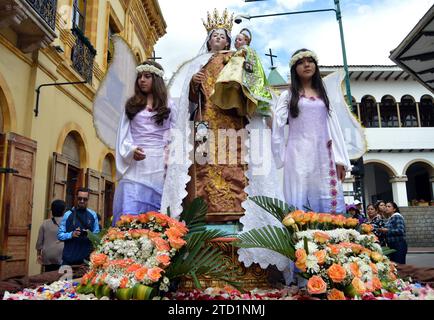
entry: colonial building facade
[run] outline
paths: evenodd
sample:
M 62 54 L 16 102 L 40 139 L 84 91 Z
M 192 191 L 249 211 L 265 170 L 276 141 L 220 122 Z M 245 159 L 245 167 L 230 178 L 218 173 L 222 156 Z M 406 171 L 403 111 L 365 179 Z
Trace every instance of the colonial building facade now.
M 157 0 L 50 0 L 46 1 L 24 0 L 0 0 L 0 164 L 0 279 L 22 275 L 40 273 L 40 267 L 36 262 L 35 244 L 39 227 L 44 219 L 48 217 L 50 204 L 53 199 L 64 199 L 70 208 L 74 203 L 74 194 L 78 187 L 85 186 L 91 189 L 89 206 L 102 215 L 102 224 L 110 218 L 115 182 L 114 152 L 106 147 L 97 136 L 93 125 L 92 101 L 113 56 L 113 47 L 109 36 L 118 34 L 128 41 L 139 63 L 151 56 L 155 42 L 166 33 L 166 25 Z

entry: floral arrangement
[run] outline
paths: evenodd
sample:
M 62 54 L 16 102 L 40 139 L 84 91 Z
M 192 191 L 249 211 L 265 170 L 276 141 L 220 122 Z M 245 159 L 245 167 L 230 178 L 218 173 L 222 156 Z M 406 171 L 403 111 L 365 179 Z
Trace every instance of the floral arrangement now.
M 288 257 L 294 262 L 297 269 L 297 275 L 308 280 L 306 285 L 308 293 L 315 296 L 332 300 L 360 297 L 367 293 L 380 296 L 383 288 L 388 291 L 395 291 L 394 282 L 397 278 L 397 270 L 384 253 L 369 225 L 358 225 L 358 220 L 340 215 L 336 215 L 308 212 L 301 210 L 290 211 L 290 207 L 280 200 L 263 197 L 253 197 L 252 200 L 280 220 L 283 224 L 281 228 L 272 226 L 251 230 L 238 236 L 240 247 L 252 248 L 256 247 L 267 248 L 278 252 Z M 367 234 L 361 234 L 357 229 Z
M 121 299 L 140 298 L 145 299 L 150 297 L 154 287 L 161 291 L 168 291 L 169 280 L 164 274 L 167 267 L 171 264 L 171 260 L 175 255 L 187 242 L 182 238 L 187 234 L 188 230 L 185 224 L 160 213 L 153 212 L 137 215 L 122 215 L 115 228 L 110 228 L 101 240 L 100 244 L 90 257 L 90 271 L 83 276 L 79 290 L 85 293 L 94 291 L 97 297 L 106 296 L 112 291 L 116 292 L 116 296 Z
M 157 294 L 161 296 L 176 286 L 178 281 L 183 277 L 189 277 L 197 288 L 201 289 L 199 276 L 209 276 L 237 286 L 236 276 L 228 263 L 224 252 L 221 248 L 211 245 L 212 239 L 227 237 L 226 233 L 219 230 L 210 230 L 206 228 L 205 218 L 207 211 L 207 205 L 201 198 L 197 198 L 181 213 L 179 221 L 157 212 L 150 212 L 137 215 L 122 215 L 114 228 L 109 228 L 102 237 L 93 239 L 95 250 L 90 257 L 90 271 L 84 275 L 77 291 L 84 294 L 94 293 L 99 298 L 104 296 L 111 297 L 115 296 L 121 300 L 137 299 L 141 300 L 150 299 Z

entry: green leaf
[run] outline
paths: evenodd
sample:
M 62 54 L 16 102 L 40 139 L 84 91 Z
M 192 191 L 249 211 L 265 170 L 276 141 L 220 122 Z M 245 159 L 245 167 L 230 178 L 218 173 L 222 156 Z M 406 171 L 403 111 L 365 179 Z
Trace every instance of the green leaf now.
M 237 237 L 240 241 L 236 242 L 235 245 L 242 248 L 264 248 L 272 250 L 281 254 L 293 260 L 295 255 L 294 253 L 292 237 L 292 233 L 288 229 L 275 226 L 266 226 L 258 229 L 253 229 L 246 232 L 240 233 Z
M 180 221 L 184 221 L 189 229 L 197 227 L 206 226 L 206 216 L 208 208 L 206 203 L 203 199 L 199 197 L 194 199 L 191 204 L 186 207 L 183 211 L 180 216 Z
M 291 211 L 291 208 L 295 208 L 289 206 L 284 202 L 278 199 L 262 196 L 254 196 L 248 198 L 266 211 L 272 215 L 280 221 L 282 221 L 285 216 Z
M 394 249 L 392 249 L 386 246 L 384 246 L 383 248 L 382 246 L 382 251 L 383 255 L 386 255 L 387 256 L 397 251 Z

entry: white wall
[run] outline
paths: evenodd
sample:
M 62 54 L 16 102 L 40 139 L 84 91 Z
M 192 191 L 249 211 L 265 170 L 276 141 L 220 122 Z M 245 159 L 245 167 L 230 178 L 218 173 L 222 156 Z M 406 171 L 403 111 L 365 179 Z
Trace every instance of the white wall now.
M 400 149 L 434 149 L 434 127 L 416 127 L 412 128 L 369 128 L 365 129 L 365 133 L 368 144 L 368 150 L 375 150 L 382 149 L 386 150 L 393 149 L 399 150 Z

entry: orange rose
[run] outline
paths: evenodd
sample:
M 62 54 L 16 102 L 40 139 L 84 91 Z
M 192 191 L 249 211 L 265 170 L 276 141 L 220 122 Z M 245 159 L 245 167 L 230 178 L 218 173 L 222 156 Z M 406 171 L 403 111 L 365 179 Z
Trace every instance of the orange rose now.
M 327 242 L 330 238 L 330 237 L 327 233 L 320 231 L 318 231 L 314 233 L 314 240 L 318 243 L 322 244 Z
M 170 249 L 170 247 L 167 241 L 161 238 L 157 237 L 158 238 L 153 238 L 152 240 L 156 247 L 158 251 L 169 251 Z
M 93 265 L 96 267 L 105 265 L 108 261 L 108 256 L 102 253 L 92 253 L 90 257 L 90 259 Z
M 381 262 L 383 259 L 383 255 L 378 252 L 373 251 L 372 253 L 371 251 L 371 257 L 374 262 Z
M 171 219 L 168 223 L 169 227 L 174 227 L 181 231 L 183 234 L 184 235 L 188 232 L 188 228 L 186 226 L 184 222 L 179 222 L 175 220 Z
M 128 284 L 128 280 L 129 281 L 127 277 L 123 277 L 120 282 L 120 288 L 126 288 Z
M 302 248 L 296 250 L 295 255 L 297 262 L 301 263 L 305 263 L 307 258 L 307 254 L 305 250 Z
M 172 248 L 179 249 L 185 245 L 186 243 L 186 241 L 180 238 L 175 238 L 173 239 L 169 239 L 169 242 Z
M 360 252 L 363 248 L 364 247 L 358 244 L 353 244 L 351 247 L 352 251 L 356 254 L 359 254 Z
M 347 218 L 345 222 L 345 226 L 352 228 L 357 226 L 359 222 L 359 220 L 354 218 Z
M 165 233 L 168 237 L 169 239 L 172 238 L 179 238 L 183 236 L 182 232 L 178 229 L 175 227 L 171 227 L 165 231 Z
M 138 281 L 142 281 L 147 274 L 148 273 L 148 269 L 145 267 L 143 267 L 139 269 L 135 272 L 135 277 Z
M 303 272 L 306 272 L 306 266 L 305 261 L 301 262 L 297 260 L 295 263 L 295 266 L 300 270 Z
M 375 264 L 371 262 L 369 263 L 371 268 L 371 269 L 374 274 L 378 274 L 378 269 L 376 265 L 377 264 Z
M 340 246 L 338 245 L 328 245 L 328 246 L 331 250 L 331 254 L 336 255 L 338 255 L 340 251 Z
M 370 234 L 373 230 L 373 226 L 369 224 L 362 224 L 361 227 L 362 232 L 368 234 Z
M 137 219 L 140 223 L 144 224 L 148 222 L 149 222 L 149 216 L 146 214 L 141 214 L 139 215 L 138 215 Z
M 334 288 L 328 293 L 327 298 L 329 300 L 346 300 L 345 296 L 343 292 Z
M 134 264 L 130 266 L 126 269 L 127 274 L 128 273 L 134 273 L 142 267 L 142 265 L 138 264 Z
M 360 277 L 362 276 L 362 272 L 360 270 L 359 266 L 356 262 L 352 262 L 351 264 L 350 262 L 350 268 L 351 272 L 354 277 Z
M 148 270 L 147 275 L 153 282 L 155 282 L 159 280 L 161 276 L 161 272 L 164 270 L 158 267 L 155 267 Z
M 170 264 L 170 259 L 169 255 L 162 254 L 164 255 L 158 255 L 157 257 L 157 261 L 162 265 L 165 267 L 169 266 Z
M 346 276 L 346 272 L 344 268 L 341 266 L 337 264 L 332 264 L 327 271 L 327 273 L 331 280 L 335 283 L 340 283 L 344 280 Z
M 314 223 L 318 222 L 319 218 L 319 215 L 317 213 L 311 212 L 310 221 L 310 223 Z
M 318 221 L 321 223 L 331 223 L 332 221 L 332 216 L 331 214 L 321 213 L 320 215 L 319 213 L 319 217 Z
M 157 238 L 161 238 L 162 233 L 151 231 L 149 231 L 148 236 L 151 239 Z
M 308 281 L 307 288 L 309 293 L 312 294 L 320 294 L 325 293 L 327 289 L 327 285 L 323 279 L 319 276 L 312 276 Z
M 380 290 L 382 288 L 382 284 L 379 278 L 377 277 L 373 277 L 372 279 L 372 283 L 374 290 Z
M 358 295 L 362 295 L 366 292 L 366 288 L 364 284 L 361 280 L 360 278 L 355 277 L 352 281 L 351 283 L 353 287 Z
M 297 210 L 293 211 L 291 215 L 292 215 L 292 217 L 295 221 L 296 223 L 301 224 L 303 223 L 303 219 L 305 212 L 302 210 Z
M 325 257 L 326 259 L 327 254 L 325 250 L 319 250 L 315 252 L 314 253 L 314 254 L 318 260 L 318 264 L 320 265 L 324 263 L 325 261 Z
M 295 221 L 291 215 L 292 214 L 288 214 L 282 221 L 282 224 L 288 227 L 289 227 L 295 224 Z

